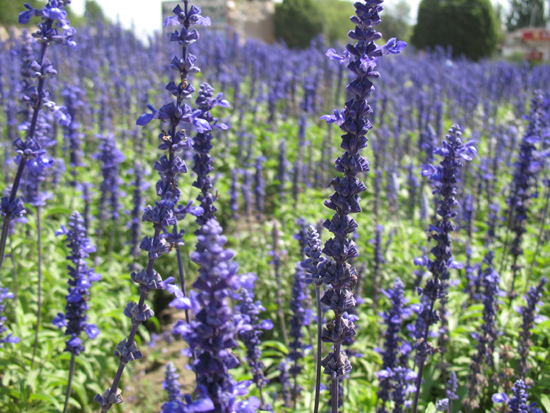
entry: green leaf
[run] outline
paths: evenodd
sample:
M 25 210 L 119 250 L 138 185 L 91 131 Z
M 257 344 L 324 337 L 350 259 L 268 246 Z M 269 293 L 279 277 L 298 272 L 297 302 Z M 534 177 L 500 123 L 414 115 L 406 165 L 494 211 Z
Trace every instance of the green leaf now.
M 426 408 L 425 413 L 435 413 L 436 411 L 436 407 L 435 407 L 434 403 L 430 402 Z
M 32 393 L 30 397 L 29 401 L 39 400 L 47 402 L 51 405 L 56 407 L 57 409 L 61 408 L 61 406 L 59 402 L 58 402 L 56 398 L 50 395 L 42 393 Z
M 548 395 L 541 395 L 541 405 L 543 406 L 547 413 L 550 413 L 550 397 L 549 399 Z

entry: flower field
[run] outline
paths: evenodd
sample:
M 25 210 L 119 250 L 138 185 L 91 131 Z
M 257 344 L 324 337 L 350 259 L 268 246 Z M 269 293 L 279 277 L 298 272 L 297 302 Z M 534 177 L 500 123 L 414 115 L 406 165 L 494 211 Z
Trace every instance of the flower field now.
M 154 412 L 173 413 L 332 412 L 550 412 L 550 309 L 547 279 L 550 266 L 550 67 L 487 60 L 476 62 L 455 58 L 441 49 L 421 54 L 375 30 L 383 14 L 381 0 L 350 3 L 349 46 L 331 45 L 318 38 L 304 51 L 239 38 L 229 30 L 214 30 L 199 8 L 184 0 L 165 23 L 165 33 L 143 42 L 119 26 L 93 21 L 75 31 L 64 9 L 71 1 L 50 0 L 42 10 L 27 6 L 19 18 L 21 26 L 0 43 L 0 120 L 2 184 L 0 255 L 0 412 Z

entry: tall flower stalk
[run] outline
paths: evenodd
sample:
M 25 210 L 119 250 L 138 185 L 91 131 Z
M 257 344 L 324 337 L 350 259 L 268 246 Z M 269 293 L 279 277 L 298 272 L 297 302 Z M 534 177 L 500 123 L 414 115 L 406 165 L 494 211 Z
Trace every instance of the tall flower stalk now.
M 67 298 L 66 313 L 60 313 L 54 318 L 53 323 L 58 328 L 65 328 L 65 335 L 71 337 L 66 342 L 65 351 L 71 352 L 70 371 L 64 409 L 64 413 L 68 411 L 74 373 L 76 356 L 85 350 L 80 335 L 84 330 L 90 339 L 94 339 L 99 335 L 99 330 L 96 325 L 87 323 L 88 317 L 86 313 L 89 308 L 89 289 L 93 283 L 101 279 L 100 275 L 94 272 L 93 268 L 89 268 L 86 259 L 96 250 L 87 237 L 83 219 L 79 213 L 75 211 L 69 218 L 68 227 L 62 226 L 60 230 L 56 231 L 56 235 L 65 235 L 67 246 L 70 250 L 70 255 L 66 258 L 73 264 L 68 267 L 71 278 L 68 282 L 69 286 Z
M 320 397 L 321 374 L 322 354 L 322 330 L 321 328 L 323 316 L 321 302 L 321 293 L 320 288 L 322 284 L 322 279 L 320 275 L 320 270 L 326 259 L 322 255 L 322 251 L 321 242 L 319 234 L 313 226 L 308 226 L 307 238 L 308 244 L 304 251 L 307 258 L 301 264 L 306 271 L 306 284 L 314 284 L 316 300 L 317 334 L 316 369 L 316 377 L 314 407 L 314 413 L 318 413 Z
M 256 385 L 260 392 L 261 410 L 273 411 L 272 405 L 266 404 L 262 389 L 270 382 L 264 375 L 263 371 L 265 367 L 261 360 L 262 351 L 260 347 L 261 342 L 260 338 L 264 330 L 270 330 L 274 327 L 272 321 L 268 319 L 259 321 L 259 313 L 265 310 L 260 300 L 253 302 L 255 283 L 258 277 L 254 274 L 250 273 L 240 277 L 241 290 L 240 291 L 240 300 L 236 311 L 244 316 L 244 322 L 250 326 L 250 330 L 244 330 L 240 331 L 247 353 L 247 361 L 253 376 L 252 380 Z
M 157 111 L 151 104 L 147 106 L 153 113 L 142 115 L 136 123 L 141 126 L 148 124 L 151 120 L 156 119 L 169 124 L 168 130 L 163 130 L 159 136 L 161 143 L 158 148 L 168 153 L 156 162 L 154 168 L 162 178 L 157 184 L 156 189 L 164 208 L 173 212 L 176 220 L 170 224 L 171 229 L 164 228 L 166 240 L 175 247 L 178 262 L 179 280 L 182 293 L 186 296 L 185 278 L 181 253 L 185 231 L 178 229 L 177 222 L 186 215 L 185 206 L 179 204 L 181 192 L 178 186 L 178 174 L 188 172 L 185 162 L 176 155 L 179 151 L 189 148 L 191 144 L 180 125 L 185 123 L 194 125 L 197 132 L 197 145 L 198 155 L 206 167 L 210 167 L 211 159 L 208 154 L 211 137 L 208 133 L 216 121 L 208 111 L 217 104 L 223 104 L 220 95 L 211 101 L 213 89 L 205 85 L 196 101 L 200 109 L 194 110 L 183 101 L 190 99 L 195 90 L 187 77 L 201 71 L 195 64 L 198 59 L 187 49 L 200 38 L 197 29 L 191 29 L 191 25 L 209 26 L 211 22 L 209 17 L 202 16 L 200 8 L 190 4 L 189 0 L 182 0 L 184 5 L 183 10 L 179 4 L 173 10 L 174 16 L 166 18 L 164 25 L 181 26 L 171 34 L 170 41 L 178 43 L 182 49 L 182 57 L 174 56 L 169 67 L 179 75 L 179 84 L 171 80 L 165 88 L 175 97 L 175 101 L 166 104 Z M 202 189 L 204 197 L 211 185 L 209 180 L 203 181 L 211 169 L 199 170 L 197 181 L 194 185 Z M 205 198 L 204 203 L 211 205 Z M 189 312 L 185 316 L 189 320 Z M 201 155 L 206 150 L 206 155 Z
M 525 297 L 527 302 L 525 306 L 520 307 L 516 309 L 522 317 L 522 323 L 520 335 L 519 350 L 519 359 L 517 371 L 518 378 L 524 380 L 528 385 L 532 385 L 532 380 L 526 376 L 531 366 L 527 359 L 530 347 L 533 345 L 531 338 L 532 334 L 531 330 L 535 325 L 539 318 L 537 313 L 545 287 L 548 281 L 547 277 L 542 277 L 536 287 L 531 286 Z
M 9 196 L 2 198 L 0 208 L 3 219 L 2 231 L 0 235 L 0 272 L 2 267 L 8 232 L 9 221 L 23 217 L 25 211 L 23 205 L 17 194 L 27 161 L 37 158 L 44 153 L 35 136 L 39 114 L 42 109 L 47 109 L 54 113 L 60 122 L 66 124 L 71 119 L 63 113 L 64 107 L 58 106 L 54 102 L 49 100 L 49 93 L 45 88 L 45 80 L 58 74 L 52 64 L 46 57 L 48 48 L 52 44 L 64 44 L 76 49 L 76 44 L 73 39 L 76 30 L 71 27 L 64 7 L 72 2 L 69 0 L 50 0 L 43 9 L 35 9 L 25 3 L 26 10 L 19 14 L 19 24 L 27 24 L 32 17 L 40 17 L 42 22 L 38 24 L 38 31 L 32 34 L 40 45 L 38 60 L 33 60 L 28 67 L 33 70 L 33 75 L 37 80 L 36 86 L 31 86 L 26 89 L 22 98 L 22 102 L 31 108 L 32 115 L 26 131 L 26 141 L 18 138 L 12 143 L 19 156 L 17 169 Z
M 428 341 L 430 328 L 440 320 L 440 316 L 435 307 L 436 301 L 442 299 L 447 296 L 448 282 L 450 275 L 450 270 L 463 268 L 461 264 L 453 260 L 452 249 L 451 233 L 456 230 L 456 224 L 451 220 L 457 216 L 457 212 L 454 208 L 459 204 L 455 197 L 460 170 L 463 166 L 463 160 L 472 160 L 477 152 L 472 141 L 462 144 L 460 127 L 453 125 L 443 141 L 442 146 L 435 149 L 434 153 L 444 158 L 436 168 L 433 164 L 425 165 L 421 175 L 428 178 L 433 182 L 434 194 L 439 195 L 436 212 L 441 218 L 437 225 L 430 225 L 431 237 L 438 244 L 430 250 L 434 256 L 433 261 L 425 257 L 415 259 L 415 265 L 424 266 L 432 275 L 423 288 L 418 288 L 421 298 L 422 305 L 418 315 L 417 332 L 417 341 L 416 345 L 417 355 L 416 363 L 419 369 L 416 381 L 416 390 L 413 405 L 413 413 L 417 410 L 426 358 L 434 353 L 434 348 Z
M 357 280 L 356 269 L 346 261 L 351 258 L 359 257 L 355 242 L 347 237 L 357 229 L 358 224 L 349 214 L 361 212 L 359 194 L 367 188 L 356 176 L 369 170 L 368 162 L 359 152 L 368 145 L 366 135 L 373 126 L 366 117 L 373 111 L 366 100 L 375 89 L 371 79 L 381 76 L 375 70 L 377 58 L 389 53 L 398 54 L 406 47 L 406 42 L 396 42 L 395 37 L 382 47 L 378 47 L 374 42 L 383 36 L 373 28 L 381 22 L 379 14 L 383 0 L 354 3 L 356 14 L 349 19 L 357 26 L 349 34 L 350 39 L 358 41 L 355 45 L 348 44 L 343 54 L 339 56 L 332 48 L 327 52 L 327 56 L 344 64 L 356 77 L 345 88 L 351 96 L 342 111 L 335 110 L 334 114 L 321 117 L 329 123 L 336 123 L 343 132 L 341 148 L 346 152 L 336 160 L 335 169 L 344 176 L 334 178 L 330 183 L 335 191 L 325 203 L 326 207 L 336 212 L 331 219 L 327 219 L 323 225 L 334 235 L 324 245 L 323 251 L 329 258 L 319 274 L 327 288 L 321 301 L 334 312 L 334 319 L 327 324 L 322 333 L 322 340 L 333 344 L 333 349 L 322 361 L 324 373 L 329 375 L 331 380 L 331 413 L 338 413 L 338 379 L 351 371 L 351 364 L 340 348 L 344 340 L 356 334 L 353 322 L 343 317 L 345 312 L 356 305 L 352 290 Z
M 175 153 L 190 146 L 182 126 L 192 124 L 199 133 L 209 130 L 210 126 L 207 121 L 199 118 L 201 111 L 194 111 L 182 100 L 189 99 L 195 88 L 187 80 L 188 73 L 196 73 L 200 70 L 195 65 L 196 57 L 187 52 L 187 46 L 198 38 L 198 31 L 188 30 L 191 24 L 210 25 L 210 19 L 200 15 L 200 9 L 194 6 L 189 7 L 189 2 L 184 0 L 184 10 L 178 5 L 173 10 L 174 16 L 167 19 L 165 24 L 182 24 L 180 30 L 172 33 L 170 40 L 178 42 L 182 47 L 182 57 L 174 57 L 171 62 L 171 68 L 180 74 L 180 82 L 178 86 L 171 80 L 165 88 L 177 99 L 156 110 L 153 106 L 148 105 L 152 113 L 141 115 L 136 124 L 140 126 L 148 124 L 151 120 L 156 119 L 169 124 L 169 131 L 163 130 L 159 136 L 160 144 L 158 148 L 169 153 L 156 162 L 154 168 L 159 174 L 160 178 L 156 185 L 156 191 L 161 199 L 154 207 L 148 206 L 141 220 L 153 223 L 154 233 L 153 237 L 145 236 L 139 247 L 148 253 L 147 268 L 132 273 L 132 280 L 140 286 L 139 303 L 130 302 L 123 313 L 133 321 L 129 337 L 118 344 L 115 354 L 119 359 L 119 366 L 111 387 L 101 395 L 96 395 L 95 399 L 101 406 L 101 412 L 106 413 L 114 405 L 123 401 L 118 385 L 127 362 L 143 358 L 134 341 L 139 325 L 155 314 L 145 302 L 148 292 L 153 289 L 165 289 L 175 278 L 170 277 L 164 281 L 153 268 L 156 259 L 170 252 L 171 243 L 177 245 L 183 241 L 183 230 L 169 236 L 171 227 L 176 225 L 179 211 L 173 211 L 179 201 L 181 192 L 177 184 L 177 174 L 188 172 L 185 163 Z M 182 270 L 179 272 L 183 294 L 185 292 L 185 283 Z
M 174 330 L 189 344 L 190 349 L 196 356 L 191 364 L 196 377 L 198 400 L 194 402 L 187 401 L 182 407 L 183 411 L 193 411 L 190 407 L 195 403 L 201 403 L 205 405 L 203 412 L 228 413 L 241 412 L 245 403 L 252 413 L 259 407 L 260 401 L 255 398 L 241 402 L 236 401 L 237 395 L 246 395 L 249 382 L 236 383 L 229 371 L 240 363 L 230 350 L 238 345 L 235 340 L 237 332 L 251 329 L 250 318 L 236 313 L 229 305 L 228 298 L 239 283 L 237 272 L 238 265 L 232 261 L 234 254 L 232 250 L 223 248 L 228 240 L 222 234 L 222 228 L 215 219 L 211 219 L 199 229 L 197 251 L 191 254 L 191 259 L 200 266 L 198 278 L 192 286 L 200 291 L 188 301 L 188 308 L 193 311 L 196 319 L 188 323 L 178 322 Z M 185 302 L 179 296 L 181 305 Z
M 512 281 L 508 295 L 511 301 L 516 297 L 515 289 L 515 283 L 517 275 L 521 268 L 518 262 L 520 257 L 523 253 L 522 245 L 523 235 L 527 230 L 525 226 L 530 213 L 529 205 L 529 201 L 532 196 L 533 187 L 538 174 L 538 168 L 536 164 L 536 144 L 541 141 L 541 124 L 543 97 L 540 92 L 536 92 L 532 100 L 530 115 L 526 118 L 529 122 L 528 128 L 521 142 L 519 150 L 518 158 L 515 165 L 511 192 L 507 202 L 509 208 L 508 217 L 508 230 L 502 257 L 500 272 L 502 272 L 509 235 L 511 231 L 514 235 L 510 248 L 510 252 L 512 256 Z

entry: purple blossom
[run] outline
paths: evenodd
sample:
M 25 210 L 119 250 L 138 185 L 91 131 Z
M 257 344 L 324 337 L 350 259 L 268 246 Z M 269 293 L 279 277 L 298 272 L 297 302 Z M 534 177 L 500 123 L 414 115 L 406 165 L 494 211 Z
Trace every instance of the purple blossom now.
M 235 339 L 237 331 L 251 329 L 250 320 L 245 317 L 236 317 L 227 300 L 234 286 L 238 284 L 237 264 L 232 261 L 234 251 L 223 249 L 227 240 L 222 234 L 222 228 L 216 220 L 212 219 L 203 225 L 197 235 L 198 242 L 197 251 L 191 254 L 191 259 L 200 266 L 198 278 L 192 286 L 200 291 L 194 300 L 198 303 L 195 319 L 189 323 L 178 322 L 174 330 L 188 343 L 190 348 L 197 356 L 191 366 L 196 375 L 197 389 L 201 385 L 214 405 L 214 411 L 222 413 L 233 413 L 240 406 L 236 401 L 236 395 L 246 394 L 246 390 L 233 379 L 229 371 L 239 364 L 237 359 L 229 350 L 237 346 Z
M 343 342 L 356 334 L 353 322 L 344 319 L 342 315 L 355 306 L 355 301 L 352 291 L 357 279 L 356 269 L 346 261 L 359 255 L 354 241 L 348 238 L 358 227 L 357 223 L 349 214 L 361 212 L 359 194 L 366 190 L 365 184 L 358 179 L 357 175 L 369 170 L 368 162 L 358 152 L 367 146 L 366 134 L 373 127 L 367 117 L 372 111 L 367 101 L 374 89 L 371 79 L 379 77 L 379 73 L 374 71 L 376 58 L 382 56 L 382 50 L 373 42 L 383 36 L 372 27 L 380 22 L 379 13 L 382 9 L 380 0 L 376 2 L 355 3 L 356 14 L 351 19 L 356 25 L 354 30 L 349 32 L 349 37 L 358 42 L 354 45 L 348 44 L 344 55 L 338 55 L 331 49 L 327 54 L 328 58 L 340 60 L 356 77 L 345 87 L 351 98 L 346 104 L 344 112 L 336 111 L 334 116 L 324 117 L 329 122 L 338 122 L 343 134 L 341 148 L 345 150 L 344 154 L 336 159 L 335 169 L 345 176 L 333 178 L 330 184 L 335 191 L 325 203 L 326 207 L 335 211 L 334 216 L 324 222 L 324 227 L 335 235 L 325 243 L 323 252 L 330 258 L 321 270 L 320 275 L 327 288 L 321 301 L 334 312 L 334 319 L 323 329 L 322 340 L 333 344 L 334 348 L 322 361 L 323 371 L 331 377 L 333 390 L 340 378 L 351 371 L 351 365 L 340 349 Z M 332 394 L 333 411 L 338 408 L 338 394 Z M 390 45 L 387 50 L 395 51 L 394 47 Z M 339 122 L 342 116 L 345 121 Z
M 425 257 L 415 259 L 415 265 L 423 266 L 432 273 L 432 277 L 426 283 L 424 288 L 418 288 L 421 297 L 422 309 L 418 311 L 416 334 L 417 363 L 419 367 L 419 372 L 416 383 L 416 391 L 413 412 L 416 413 L 425 359 L 434 352 L 428 341 L 430 327 L 438 323 L 440 316 L 434 308 L 436 300 L 445 298 L 447 294 L 448 282 L 450 275 L 450 270 L 463 268 L 461 264 L 453 260 L 451 234 L 457 228 L 452 220 L 458 215 L 454 207 L 459 203 L 455 198 L 459 172 L 464 160 L 471 160 L 476 153 L 473 142 L 462 143 L 460 127 L 452 126 L 441 147 L 435 149 L 434 153 L 438 154 L 444 158 L 437 167 L 430 165 L 423 174 L 433 182 L 433 192 L 440 196 L 436 212 L 441 218 L 437 225 L 430 225 L 431 238 L 438 243 L 431 251 L 434 256 L 434 261 Z
M 272 410 L 271 406 L 265 404 L 261 390 L 264 387 L 269 383 L 263 373 L 264 366 L 261 360 L 262 352 L 260 348 L 261 343 L 260 338 L 264 330 L 271 330 L 273 327 L 273 322 L 268 319 L 260 321 L 259 316 L 260 312 L 266 311 L 259 300 L 253 302 L 254 294 L 255 282 L 258 277 L 254 274 L 251 273 L 241 276 L 239 282 L 241 286 L 239 305 L 235 308 L 236 312 L 241 314 L 246 325 L 250 326 L 250 330 L 243 329 L 239 332 L 242 337 L 247 353 L 247 359 L 252 375 L 252 380 L 260 390 L 262 396 L 261 409 Z
M 83 330 L 90 339 L 95 339 L 99 333 L 99 329 L 93 324 L 88 324 L 87 312 L 89 308 L 89 289 L 93 283 L 101 279 L 100 275 L 94 272 L 94 268 L 89 268 L 85 260 L 96 250 L 87 237 L 83 219 L 79 213 L 75 211 L 69 218 L 68 227 L 62 226 L 60 230 L 56 231 L 56 235 L 65 235 L 67 245 L 71 252 L 67 259 L 73 263 L 68 268 L 70 277 L 69 284 L 65 313 L 59 313 L 53 320 L 53 324 L 59 328 L 66 328 L 65 335 L 69 336 L 65 350 L 77 355 L 85 349 L 79 336 Z
M 19 338 L 12 335 L 12 333 L 8 333 L 8 335 L 4 337 L 1 336 L 8 330 L 4 323 L 7 319 L 6 317 L 2 316 L 5 306 L 3 303 L 3 300 L 8 299 L 13 299 L 14 297 L 13 293 L 9 292 L 7 288 L 3 288 L 0 282 L 0 348 L 2 348 L 5 343 L 9 343 L 14 344 L 18 343 L 20 340 Z
M 537 321 L 537 315 L 538 307 L 541 303 L 541 299 L 546 285 L 548 281 L 546 277 L 542 277 L 536 287 L 532 286 L 529 289 L 525 297 L 527 304 L 517 309 L 518 313 L 522 316 L 522 322 L 519 345 L 519 350 L 518 377 L 526 382 L 531 379 L 526 378 L 527 373 L 531 367 L 527 360 L 529 353 L 529 349 L 532 345 L 531 337 L 532 333 L 531 331 Z

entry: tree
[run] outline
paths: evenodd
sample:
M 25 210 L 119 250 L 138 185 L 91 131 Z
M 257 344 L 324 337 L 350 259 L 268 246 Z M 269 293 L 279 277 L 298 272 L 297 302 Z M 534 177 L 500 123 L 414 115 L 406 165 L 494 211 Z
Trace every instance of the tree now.
M 11 0 L 0 0 L 0 25 L 12 26 L 13 25 L 18 25 L 18 17 L 21 12 L 26 10 L 23 5 L 25 2 L 18 2 Z M 24 1 L 29 4 L 35 8 L 39 8 L 44 7 L 45 1 L 40 2 L 35 0 Z
M 274 20 L 275 38 L 283 40 L 289 48 L 307 48 L 313 38 L 323 32 L 323 15 L 317 3 L 312 0 L 285 0 L 280 4 L 276 5 Z
M 105 23 L 107 19 L 104 14 L 104 12 L 100 5 L 94 0 L 86 0 L 85 5 L 85 14 L 92 22 L 101 21 Z
M 414 29 L 413 35 L 411 40 L 413 45 L 420 49 L 435 48 L 436 46 L 451 47 L 454 56 L 463 56 L 475 60 L 492 55 L 497 45 L 499 37 L 499 25 L 490 0 L 422 0 L 419 6 L 417 24 Z
M 408 21 L 411 9 L 409 3 L 405 0 L 400 0 L 396 5 L 387 7 L 381 15 L 382 21 L 379 26 L 376 27 L 377 31 L 381 32 L 385 39 L 396 38 L 399 40 L 403 40 L 408 41 L 410 36 L 410 31 L 411 27 Z
M 34 8 L 43 8 L 46 4 L 46 0 L 27 0 L 24 2 L 9 0 L 0 0 L 0 25 L 7 26 L 19 26 L 18 17 L 21 11 L 25 11 L 23 4 L 27 3 Z M 73 13 L 70 7 L 66 7 L 67 13 L 72 26 L 78 26 L 81 22 L 81 17 Z M 29 30 L 33 30 L 31 26 Z
M 514 30 L 526 27 L 545 27 L 548 21 L 548 17 L 545 14 L 545 0 L 510 0 L 510 10 L 507 16 L 507 21 L 506 23 L 508 31 L 514 31 Z

